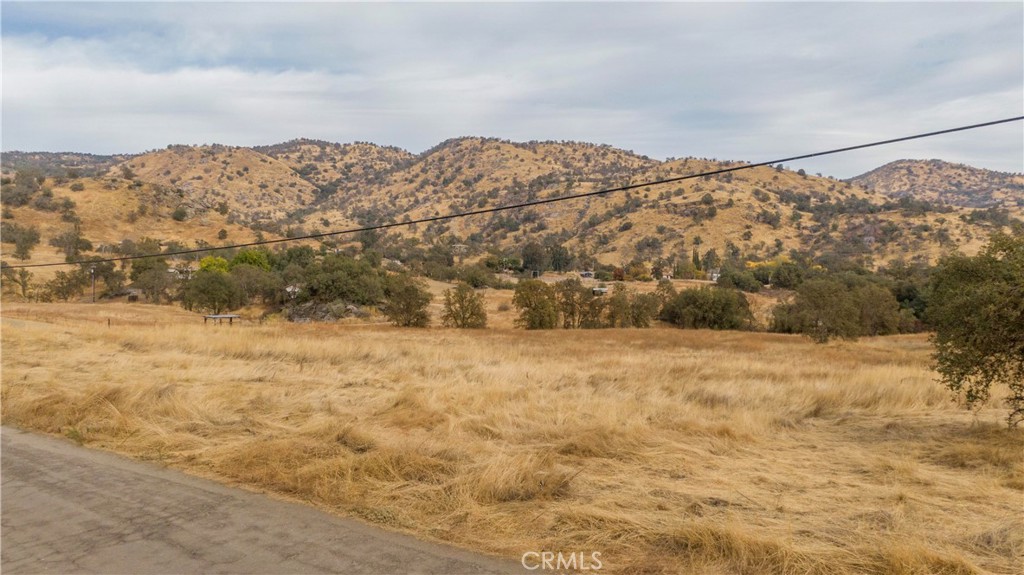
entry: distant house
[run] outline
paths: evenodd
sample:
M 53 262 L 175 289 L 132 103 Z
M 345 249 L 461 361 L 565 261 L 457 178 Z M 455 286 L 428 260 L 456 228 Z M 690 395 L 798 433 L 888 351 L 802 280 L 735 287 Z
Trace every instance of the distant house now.
M 607 294 L 608 292 L 608 288 L 606 287 L 594 287 L 596 288 L 592 288 L 592 294 L 596 296 L 602 296 Z
M 712 268 L 707 271 L 707 276 L 710 281 L 717 282 L 720 277 L 721 273 L 720 268 Z

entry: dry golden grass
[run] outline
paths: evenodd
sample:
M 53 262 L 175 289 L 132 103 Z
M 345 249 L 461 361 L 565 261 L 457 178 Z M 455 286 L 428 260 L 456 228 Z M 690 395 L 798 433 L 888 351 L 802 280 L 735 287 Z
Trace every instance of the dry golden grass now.
M 1005 431 L 996 401 L 977 414 L 962 412 L 934 380 L 924 337 L 896 337 L 817 346 L 797 337 L 668 329 L 528 332 L 512 330 L 403 330 L 379 326 L 323 325 L 203 326 L 196 316 L 163 306 L 6 304 L 3 310 L 2 411 L 4 423 L 39 430 L 234 483 L 251 486 L 395 529 L 517 559 L 529 550 L 600 551 L 606 573 L 1020 573 L 1023 559 L 1024 433 Z

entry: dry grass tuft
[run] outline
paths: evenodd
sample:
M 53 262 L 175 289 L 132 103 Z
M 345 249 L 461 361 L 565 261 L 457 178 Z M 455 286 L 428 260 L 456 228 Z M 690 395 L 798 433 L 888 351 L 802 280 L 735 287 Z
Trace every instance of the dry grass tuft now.
M 541 499 L 558 499 L 567 495 L 574 475 L 566 468 L 556 465 L 552 455 L 528 453 L 513 455 L 499 454 L 469 471 L 465 483 L 472 490 L 473 498 L 480 503 L 526 502 Z

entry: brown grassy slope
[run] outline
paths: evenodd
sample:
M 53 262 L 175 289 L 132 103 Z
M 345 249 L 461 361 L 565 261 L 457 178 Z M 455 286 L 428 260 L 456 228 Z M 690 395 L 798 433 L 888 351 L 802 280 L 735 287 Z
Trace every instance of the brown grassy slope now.
M 237 223 L 228 223 L 226 216 L 212 210 L 192 214 L 184 221 L 176 221 L 170 216 L 184 200 L 176 193 L 166 188 L 149 184 L 134 185 L 128 180 L 117 177 L 100 178 L 81 178 L 58 184 L 51 179 L 44 184 L 53 190 L 54 200 L 59 203 L 66 198 L 75 202 L 74 213 L 81 219 L 81 234 L 93 244 L 95 250 L 84 254 L 110 257 L 115 254 L 105 251 L 103 246 L 114 246 L 125 240 L 137 241 L 148 238 L 164 241 L 177 241 L 188 247 L 194 247 L 198 239 L 214 245 L 226 242 L 245 242 L 254 240 L 256 236 L 252 230 Z M 50 239 L 73 228 L 73 223 L 63 221 L 60 213 L 37 210 L 28 205 L 11 209 L 14 218 L 7 220 L 20 225 L 38 227 L 42 241 L 33 251 L 29 264 L 63 262 L 66 257 L 49 244 Z M 13 263 L 19 263 L 10 256 L 14 249 L 13 244 L 0 244 L 3 260 Z M 33 271 L 39 280 L 49 278 L 57 268 L 41 268 Z M 85 188 L 81 191 L 72 191 L 70 185 L 80 182 Z M 222 228 L 228 233 L 226 240 L 220 240 L 217 235 Z
M 930 262 L 957 246 L 971 253 L 988 237 L 989 229 L 961 221 L 959 215 L 970 210 L 914 215 L 890 208 L 876 213 L 839 215 L 825 222 L 812 221 L 812 211 L 799 211 L 788 193 L 811 196 L 811 205 L 856 200 L 877 208 L 892 199 L 884 194 L 830 179 L 764 167 L 716 177 L 698 179 L 516 211 L 452 221 L 397 233 L 433 236 L 448 233 L 464 239 L 472 235 L 511 250 L 549 234 L 564 233 L 572 247 L 596 255 L 605 263 L 622 264 L 632 258 L 687 257 L 699 236 L 701 253 L 712 247 L 724 255 L 730 242 L 744 252 L 767 258 L 794 249 L 821 252 L 844 250 L 871 255 L 877 265 L 894 258 L 915 256 Z M 608 147 L 568 143 L 516 144 L 502 141 L 470 138 L 450 141 L 420 156 L 406 167 L 388 174 L 383 180 L 342 189 L 307 219 L 326 217 L 329 222 L 401 221 L 610 188 L 630 183 L 664 179 L 730 167 L 736 163 L 691 158 L 662 163 Z M 662 241 L 661 252 L 637 254 L 637 242 L 647 236 Z M 712 219 L 706 216 L 712 205 L 717 213 Z M 765 217 L 777 214 L 777 223 Z
M 345 186 L 351 183 L 362 185 L 375 181 L 384 174 L 412 160 L 414 156 L 407 151 L 394 147 L 387 147 L 369 143 L 357 143 L 343 144 L 305 139 L 298 139 L 276 145 L 256 147 L 255 150 L 281 161 L 300 174 L 303 178 L 319 187 L 324 187 L 336 182 L 338 186 Z
M 995 206 L 1011 210 L 1018 217 L 1024 216 L 1024 174 L 996 172 L 937 160 L 900 160 L 886 165 L 851 179 L 857 184 L 893 197 L 909 196 L 914 198 L 966 207 L 984 208 Z
M 413 219 L 442 213 L 525 201 L 556 190 L 583 188 L 592 190 L 594 182 L 616 180 L 641 167 L 653 165 L 657 162 L 609 147 L 575 143 L 535 143 L 525 144 L 485 138 L 462 138 L 447 141 L 417 157 L 415 162 L 386 176 L 383 182 L 367 186 L 357 181 L 343 188 L 322 206 L 327 212 L 338 211 L 339 217 L 351 212 L 400 220 L 407 215 Z M 475 223 L 452 222 L 459 230 L 479 227 L 484 223 L 478 219 Z
M 928 368 L 928 345 L 919 337 L 886 338 L 817 346 L 795 337 L 660 329 L 564 332 L 409 330 L 298 325 L 211 328 L 175 309 L 141 306 L 4 306 L 2 415 L 5 423 L 37 429 L 222 479 L 265 489 L 396 529 L 512 557 L 534 549 L 601 551 L 606 573 L 1019 573 L 1024 559 L 1020 505 L 1024 486 L 1023 435 L 1002 429 L 995 400 L 976 416 L 957 410 Z M 104 316 L 126 316 L 107 329 Z
M 625 184 L 681 176 L 738 165 L 734 162 L 690 158 L 661 162 L 607 146 L 568 142 L 517 143 L 486 138 L 462 138 L 448 141 L 416 157 L 400 150 L 367 144 L 337 145 L 303 139 L 258 149 L 277 158 L 249 149 L 220 146 L 175 147 L 134 158 L 125 164 L 143 181 L 183 192 L 178 201 L 193 217 L 206 216 L 223 201 L 234 221 L 282 221 L 292 213 L 286 225 L 301 224 L 306 232 L 339 230 L 360 224 L 405 220 L 605 189 Z M 956 248 L 973 254 L 995 228 L 991 223 L 964 221 L 973 208 L 958 207 L 947 213 L 932 212 L 917 214 L 892 207 L 879 211 L 892 198 L 884 193 L 830 179 L 764 168 L 526 209 L 391 231 L 430 242 L 444 234 L 516 251 L 527 242 L 553 235 L 578 252 L 593 254 L 604 263 L 621 265 L 634 259 L 687 258 L 700 237 L 700 253 L 713 248 L 722 256 L 732 247 L 761 258 L 774 258 L 793 249 L 824 253 L 844 253 L 865 258 L 867 264 L 881 265 L 896 257 L 931 262 Z M 856 201 L 878 213 L 846 213 L 815 222 L 813 211 L 825 203 Z M 996 195 L 1011 203 L 1023 201 L 1017 188 L 1003 186 Z M 168 239 L 191 240 L 193 230 L 186 227 L 174 238 L 176 222 L 166 222 Z M 646 238 L 658 239 L 660 247 L 640 254 L 637 243 Z M 321 203 L 312 203 L 316 184 L 328 195 Z M 970 171 L 972 187 L 985 172 Z M 114 168 L 110 180 L 122 179 L 120 168 Z M 794 196 L 809 198 L 803 205 L 794 201 Z
M 288 213 L 312 202 L 315 196 L 315 186 L 301 178 L 286 164 L 250 149 L 215 145 L 211 146 L 177 146 L 136 157 L 110 171 L 113 175 L 121 175 L 121 166 L 126 166 L 135 173 L 140 180 L 182 190 L 190 204 L 199 210 L 215 209 L 220 202 L 225 202 L 237 220 L 249 222 L 282 220 Z

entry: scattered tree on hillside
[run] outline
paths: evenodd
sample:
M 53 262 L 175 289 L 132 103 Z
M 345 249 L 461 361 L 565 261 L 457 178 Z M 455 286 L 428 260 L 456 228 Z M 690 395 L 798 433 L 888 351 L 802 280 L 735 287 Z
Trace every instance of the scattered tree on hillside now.
M 82 251 L 92 250 L 93 247 L 90 241 L 82 237 L 80 228 L 76 225 L 70 229 L 55 236 L 50 239 L 49 243 L 65 254 L 66 261 L 71 262 L 79 258 Z
M 16 246 L 12 255 L 16 258 L 23 261 L 31 258 L 31 251 L 40 241 L 40 234 L 38 228 L 34 226 L 24 226 L 14 223 L 2 222 L 0 225 L 0 236 L 4 243 L 12 243 Z
M 17 289 L 12 291 L 23 298 L 28 299 L 33 274 L 24 268 L 13 269 L 5 261 L 0 263 L 0 272 L 4 281 L 0 282 L 7 291 L 13 284 Z

